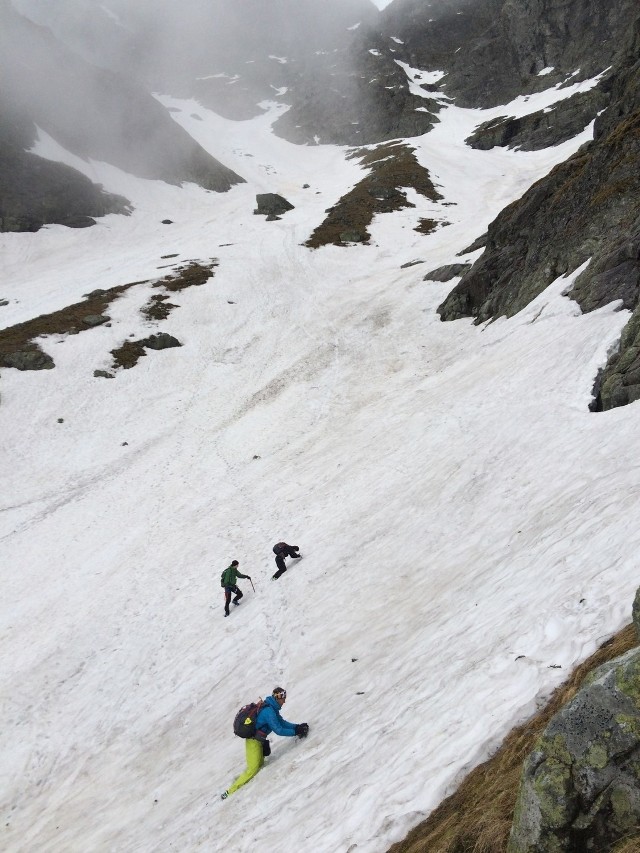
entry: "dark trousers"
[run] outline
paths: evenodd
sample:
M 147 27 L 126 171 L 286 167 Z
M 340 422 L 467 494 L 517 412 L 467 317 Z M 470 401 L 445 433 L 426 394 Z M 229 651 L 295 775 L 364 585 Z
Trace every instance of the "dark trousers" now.
M 277 570 L 273 577 L 274 578 L 279 578 L 286 570 L 285 557 L 299 558 L 299 546 L 293 546 L 287 545 L 277 553 L 275 559 Z
M 229 615 L 229 607 L 231 600 L 232 593 L 234 595 L 233 603 L 236 605 L 243 596 L 243 594 L 240 589 L 236 586 L 228 586 L 224 588 L 225 596 L 225 614 Z
M 276 573 L 273 576 L 273 578 L 279 578 L 286 570 L 286 566 L 284 557 L 282 554 L 278 554 L 275 558 L 277 569 Z

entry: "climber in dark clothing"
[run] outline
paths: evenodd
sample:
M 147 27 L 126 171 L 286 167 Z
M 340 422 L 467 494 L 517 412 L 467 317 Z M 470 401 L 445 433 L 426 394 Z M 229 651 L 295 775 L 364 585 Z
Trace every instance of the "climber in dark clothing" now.
M 237 578 L 249 579 L 251 580 L 250 576 L 240 573 L 238 569 L 239 564 L 237 560 L 233 560 L 231 564 L 224 571 L 221 576 L 221 585 L 224 589 L 225 593 L 225 617 L 229 615 L 229 607 L 231 600 L 231 595 L 234 594 L 233 604 L 238 606 L 243 595 L 242 591 L 236 585 Z
M 277 567 L 277 572 L 272 576 L 274 580 L 278 578 L 286 571 L 285 557 L 298 558 L 302 556 L 299 552 L 299 546 L 293 546 L 283 542 L 279 542 L 273 546 L 273 551 L 275 555 L 275 560 Z

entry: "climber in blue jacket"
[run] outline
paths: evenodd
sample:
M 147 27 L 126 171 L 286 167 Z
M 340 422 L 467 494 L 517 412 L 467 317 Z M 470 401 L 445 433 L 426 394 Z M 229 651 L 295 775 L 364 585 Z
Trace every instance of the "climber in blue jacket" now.
M 280 736 L 305 738 L 310 730 L 307 723 L 296 724 L 286 721 L 281 715 L 280 711 L 286 699 L 286 690 L 277 686 L 264 702 L 256 717 L 256 731 L 255 738 L 247 738 L 245 742 L 246 746 L 246 752 L 247 768 L 221 796 L 224 800 L 257 774 L 263 765 L 265 756 L 270 755 L 270 746 L 268 737 L 272 732 Z

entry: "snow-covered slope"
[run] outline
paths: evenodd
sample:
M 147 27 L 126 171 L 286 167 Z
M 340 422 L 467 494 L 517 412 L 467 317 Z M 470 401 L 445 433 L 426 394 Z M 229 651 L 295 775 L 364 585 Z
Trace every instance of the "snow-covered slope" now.
M 52 226 L 36 234 L 1 234 L 0 323 L 5 327 L 70 304 L 89 291 L 166 274 L 167 263 L 219 259 L 213 279 L 170 298 L 178 307 L 161 326 L 184 346 L 151 354 L 110 381 L 92 377 L 122 340 L 154 331 L 139 313 L 151 285 L 138 285 L 110 307 L 111 325 L 41 343 L 58 365 L 51 372 L 2 371 L 0 539 L 1 803 L 3 849 L 14 851 L 306 851 L 382 851 L 434 807 L 598 642 L 627 622 L 636 579 L 639 438 L 636 405 L 593 416 L 587 409 L 594 377 L 628 317 L 611 306 L 584 316 L 564 294 L 575 274 L 557 281 L 520 315 L 485 326 L 440 322 L 435 310 L 453 285 L 422 281 L 426 271 L 455 260 L 506 204 L 580 145 L 584 137 L 545 152 L 473 151 L 463 138 L 495 113 L 446 108 L 432 134 L 411 141 L 445 199 L 437 205 L 416 195 L 414 207 L 374 221 L 372 245 L 311 251 L 301 246 L 324 213 L 363 173 L 338 147 L 294 147 L 269 132 L 279 107 L 250 122 L 226 122 L 196 104 L 163 100 L 201 145 L 248 180 L 223 195 L 132 178 L 110 166 L 73 160 L 42 135 L 37 152 L 69 162 L 136 206 L 131 218 L 111 216 L 80 232 Z M 225 802 L 219 796 L 244 766 L 244 746 L 230 728 L 236 709 L 277 684 L 289 690 L 284 716 L 311 727 L 307 741 L 273 739 L 273 754 L 257 778 Z M 219 575 L 233 557 L 253 580 L 240 607 L 224 620 Z M 253 215 L 256 192 L 280 192 L 296 206 L 278 222 Z M 274 583 L 271 545 L 282 537 L 299 545 L 305 557 Z M 412 230 L 422 216 L 443 223 L 428 238 Z M 553 100 L 540 95 L 509 109 L 533 111 Z

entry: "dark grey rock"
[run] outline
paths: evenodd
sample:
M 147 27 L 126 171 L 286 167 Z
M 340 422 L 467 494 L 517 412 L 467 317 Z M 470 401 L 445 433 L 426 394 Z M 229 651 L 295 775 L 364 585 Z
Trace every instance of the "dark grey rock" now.
M 95 327 L 109 322 L 110 318 L 106 315 L 91 314 L 86 316 L 82 318 L 82 322 L 89 327 Z
M 257 208 L 254 212 L 255 214 L 276 217 L 290 210 L 294 209 L 294 206 L 281 196 L 273 193 L 256 194 Z
M 116 377 L 113 373 L 103 370 L 94 370 L 93 376 L 97 378 L 104 378 L 111 379 Z
M 158 333 L 140 341 L 143 346 L 149 349 L 156 350 L 162 350 L 168 348 L 179 347 L 183 345 L 173 336 L 167 333 Z
M 47 354 L 38 348 L 34 348 L 5 354 L 0 353 L 0 367 L 11 367 L 21 371 L 51 369 L 55 366 L 52 358 Z
M 468 263 L 455 263 L 440 267 L 428 273 L 424 276 L 423 280 L 428 280 L 442 282 L 446 282 L 469 271 L 471 268 L 472 264 Z
M 457 256 L 463 256 L 467 254 L 471 253 L 485 247 L 487 243 L 488 237 L 488 233 L 485 233 L 476 238 L 471 245 L 461 251 L 457 253 Z
M 0 307 L 3 307 L 9 304 L 9 301 L 5 299 L 0 299 Z
M 365 242 L 367 238 L 361 232 L 354 230 L 348 230 L 340 233 L 339 237 L 341 242 L 346 243 L 358 243 Z
M 634 648 L 623 656 L 598 668 L 572 700 L 552 719 L 525 763 L 507 853 L 572 853 L 577 850 L 608 850 L 621 838 L 635 830 L 640 819 L 640 649 Z

